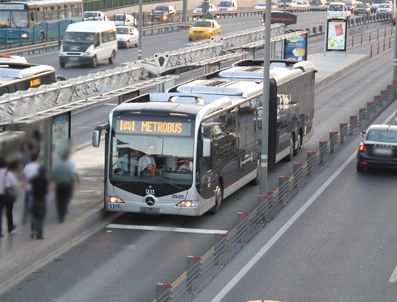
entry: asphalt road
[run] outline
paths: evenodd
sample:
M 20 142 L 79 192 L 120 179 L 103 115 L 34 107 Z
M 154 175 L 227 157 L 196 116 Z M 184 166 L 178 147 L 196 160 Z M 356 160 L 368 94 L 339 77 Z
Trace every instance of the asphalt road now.
M 29 56 L 27 57 L 30 62 L 37 64 L 45 64 L 50 65 L 56 68 L 56 72 L 68 78 L 72 78 L 90 73 L 115 67 L 124 62 L 137 60 L 138 52 L 137 48 L 132 48 L 128 49 L 120 49 L 114 65 L 110 65 L 106 62 L 100 62 L 96 68 L 68 65 L 69 67 L 60 70 L 58 62 L 58 51 Z M 151 57 L 153 54 L 185 47 L 188 42 L 187 37 L 187 32 L 177 32 L 158 35 L 145 37 L 142 38 L 142 58 Z M 261 20 L 261 15 L 251 16 L 235 18 L 219 19 L 219 22 L 222 28 L 222 34 L 232 33 L 242 30 L 254 28 L 260 26 Z M 298 24 L 292 27 L 309 28 L 316 26 L 325 24 L 326 14 L 325 12 L 298 13 Z
M 357 174 L 355 166 L 355 153 L 358 143 L 357 139 L 334 160 L 340 163 L 347 160 L 347 166 L 342 169 L 332 163 L 327 167 L 330 171 L 323 172 L 328 176 L 317 175 L 322 185 L 335 175 L 337 176 L 324 191 L 318 195 L 304 213 L 286 230 L 286 222 L 298 211 L 298 207 L 273 223 L 279 225 L 272 230 L 265 230 L 225 270 L 212 281 L 210 286 L 204 290 L 193 302 L 216 302 L 220 301 L 235 302 L 258 300 L 315 302 L 319 301 L 336 302 L 344 301 L 353 302 L 385 302 L 396 301 L 397 293 L 396 281 L 397 277 L 397 243 L 395 239 L 397 231 L 395 220 L 397 213 L 396 192 L 396 171 L 374 170 L 364 174 Z M 245 275 L 247 262 L 256 258 L 258 252 L 276 232 L 279 237 L 265 254 L 252 263 L 251 268 Z M 300 203 L 299 210 L 311 202 L 313 194 L 319 185 L 300 193 L 294 202 Z M 391 108 L 383 113 L 376 123 L 383 123 L 397 108 L 396 101 Z M 235 276 L 237 283 L 230 284 L 231 276 Z
M 187 255 L 201 255 L 215 240 L 213 235 L 201 233 L 197 234 L 153 231 L 102 229 L 98 233 L 31 275 L 19 284 L 0 297 L 0 301 L 99 301 L 151 301 L 154 296 L 154 290 L 156 282 L 170 282 L 185 269 Z M 344 121 L 389 82 L 391 78 L 392 54 L 388 53 L 349 73 L 316 93 L 316 106 L 315 129 L 312 140 L 305 146 L 295 161 L 305 160 L 306 151 L 317 146 L 319 138 L 326 138 L 329 131 L 338 127 L 339 123 Z M 256 203 L 257 187 L 247 186 L 233 195 L 224 202 L 219 213 L 215 216 L 205 215 L 203 217 L 145 216 L 130 214 L 123 215 L 113 223 L 128 225 L 146 225 L 159 227 L 166 226 L 174 228 L 178 227 L 205 230 L 228 230 L 235 224 L 237 211 L 252 209 Z M 270 174 L 270 188 L 275 188 L 278 175 L 291 174 L 291 164 L 282 163 Z M 388 189 L 392 190 L 394 186 L 382 186 L 384 195 Z M 333 245 L 333 253 L 339 253 L 340 246 Z M 367 179 L 366 187 L 370 185 L 371 178 Z M 84 111 L 86 115 L 94 114 L 89 111 Z M 377 285 L 368 283 L 368 287 Z M 333 210 L 339 210 L 336 206 Z

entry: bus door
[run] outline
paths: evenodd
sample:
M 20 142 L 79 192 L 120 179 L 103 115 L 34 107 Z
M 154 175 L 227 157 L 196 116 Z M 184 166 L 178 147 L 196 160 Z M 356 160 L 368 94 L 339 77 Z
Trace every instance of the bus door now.
M 289 113 L 286 104 L 288 101 L 288 96 L 284 95 L 277 95 L 277 132 L 276 155 L 280 154 L 280 152 L 284 151 L 289 148 L 290 142 L 290 137 L 291 133 L 289 127 L 290 123 L 289 122 Z

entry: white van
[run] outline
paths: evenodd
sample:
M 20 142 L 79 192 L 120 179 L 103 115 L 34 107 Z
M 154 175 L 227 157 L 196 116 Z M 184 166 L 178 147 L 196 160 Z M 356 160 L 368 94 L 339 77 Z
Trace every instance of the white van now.
M 59 53 L 59 61 L 60 67 L 65 67 L 66 63 L 71 62 L 76 62 L 80 64 L 88 64 L 95 68 L 98 62 L 98 61 L 107 59 L 111 65 L 115 59 L 117 52 L 116 27 L 113 21 L 88 21 L 84 22 L 79 22 L 71 24 L 67 27 Z
M 107 18 L 103 12 L 99 11 L 84 11 L 83 16 L 83 21 L 109 21 L 109 19 Z
M 344 19 L 348 20 L 350 18 L 351 14 L 350 10 L 347 7 L 344 2 L 333 2 L 329 4 L 327 11 L 327 19 L 337 18 Z
M 220 1 L 220 3 L 218 5 L 218 10 L 221 11 L 232 11 L 237 10 L 238 7 L 237 0 L 222 0 L 224 1 Z

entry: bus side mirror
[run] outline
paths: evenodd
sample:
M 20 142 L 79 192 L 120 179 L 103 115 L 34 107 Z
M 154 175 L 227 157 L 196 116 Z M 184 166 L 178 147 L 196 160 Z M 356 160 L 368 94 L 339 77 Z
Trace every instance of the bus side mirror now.
M 100 145 L 100 141 L 102 129 L 102 127 L 96 127 L 93 132 L 92 135 L 92 146 L 98 148 Z
M 212 156 L 211 155 L 211 140 L 208 138 L 203 138 L 203 156 L 204 158 Z

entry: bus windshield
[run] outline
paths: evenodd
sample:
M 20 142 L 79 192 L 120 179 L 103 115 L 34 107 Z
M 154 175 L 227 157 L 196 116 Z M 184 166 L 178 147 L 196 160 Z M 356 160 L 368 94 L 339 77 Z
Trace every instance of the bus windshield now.
M 190 119 L 181 119 L 152 117 L 130 116 L 116 119 L 113 127 L 112 144 L 110 159 L 110 180 L 117 181 L 136 182 L 154 184 L 191 185 L 193 176 L 193 149 L 194 143 L 192 131 L 194 130 L 193 123 Z
M 7 27 L 28 27 L 28 23 L 27 12 L 25 11 L 14 11 L 0 10 L 0 27 L 4 28 Z

